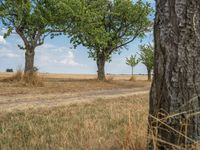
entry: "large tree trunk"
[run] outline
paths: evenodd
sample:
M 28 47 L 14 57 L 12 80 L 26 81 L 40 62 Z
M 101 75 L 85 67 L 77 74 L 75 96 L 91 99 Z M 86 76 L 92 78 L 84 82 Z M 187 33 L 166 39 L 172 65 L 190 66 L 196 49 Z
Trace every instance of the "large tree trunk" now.
M 148 81 L 151 81 L 151 69 L 147 69 L 148 77 Z
M 149 140 L 149 149 L 151 150 L 157 146 L 159 150 L 173 149 L 169 143 L 177 145 L 185 145 L 188 150 L 193 148 L 190 147 L 195 141 L 200 140 L 200 116 L 194 113 L 200 110 L 200 36 L 200 0 L 157 0 L 156 3 L 157 7 L 156 12 L 156 16 L 154 28 L 155 44 L 155 61 L 153 82 L 150 94 L 149 125 L 149 135 L 154 134 L 154 140 Z M 168 116 L 173 114 L 177 114 L 170 117 Z M 183 135 L 187 135 L 186 139 Z M 156 140 L 157 137 L 160 140 Z
M 25 68 L 24 72 L 26 73 L 29 72 L 33 72 L 34 70 L 34 62 L 35 48 L 28 48 L 25 53 Z
M 101 81 L 106 79 L 105 76 L 105 59 L 104 55 L 99 55 L 97 59 L 97 65 L 98 71 L 97 72 L 98 76 L 98 80 L 102 80 Z

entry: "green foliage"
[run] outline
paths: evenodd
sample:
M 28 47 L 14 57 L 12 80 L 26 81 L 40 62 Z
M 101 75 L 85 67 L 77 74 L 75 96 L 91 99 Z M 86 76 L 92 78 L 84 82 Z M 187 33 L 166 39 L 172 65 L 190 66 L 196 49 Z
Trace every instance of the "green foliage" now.
M 72 27 L 74 32 L 75 30 L 75 26 L 76 22 L 79 22 L 82 17 L 83 13 L 86 10 L 82 7 L 84 6 L 83 4 L 84 0 L 54 0 L 54 7 L 51 8 L 51 12 L 52 12 L 55 14 L 51 16 L 53 21 L 51 23 L 52 30 L 53 32 L 51 34 L 51 38 L 53 38 L 62 34 L 69 34 L 70 31 L 72 34 Z
M 146 66 L 148 70 L 152 70 L 154 65 L 154 46 L 153 48 L 152 44 L 148 43 L 150 44 L 141 45 L 140 48 L 140 59 L 141 63 L 142 63 Z
M 79 11 L 75 16 L 76 16 L 69 34 L 72 37 L 71 42 L 76 46 L 81 44 L 89 49 L 89 57 L 91 57 L 96 61 L 100 54 L 102 57 L 102 55 L 106 58 L 106 62 L 110 60 L 113 53 L 120 53 L 121 48 L 126 48 L 127 44 L 133 41 L 137 38 L 142 38 L 145 36 L 145 32 L 149 31 L 152 24 L 148 17 L 148 15 L 153 11 L 149 3 L 144 3 L 140 0 L 136 2 L 132 2 L 131 0 L 112 0 L 114 1 L 106 0 L 80 0 Z
M 135 67 L 140 61 L 135 54 L 134 56 L 132 55 L 131 54 L 130 58 L 126 58 L 126 64 L 132 67 Z
M 45 37 L 49 34 L 51 29 L 50 25 L 52 16 L 51 8 L 54 1 L 52 0 L 39 0 L 41 1 L 35 0 L 2 0 L 0 3 L 0 18 L 4 26 L 8 29 L 7 33 L 5 33 L 4 38 L 8 37 L 14 30 L 21 37 L 24 42 L 25 47 L 21 46 L 18 46 L 22 49 L 26 49 L 29 47 L 35 47 L 40 45 L 44 43 L 44 41 Z

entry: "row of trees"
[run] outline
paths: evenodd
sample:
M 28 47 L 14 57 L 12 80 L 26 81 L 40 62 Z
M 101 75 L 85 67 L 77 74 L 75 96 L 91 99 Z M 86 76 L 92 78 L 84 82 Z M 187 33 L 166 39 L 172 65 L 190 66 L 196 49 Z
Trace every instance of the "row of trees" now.
M 160 150 L 177 149 L 197 149 L 192 145 L 198 143 L 200 136 L 200 119 L 199 115 L 200 101 L 200 55 L 199 51 L 200 45 L 200 35 L 199 31 L 200 23 L 200 0 L 178 0 L 156 0 L 156 14 L 154 26 L 155 47 L 154 74 L 153 82 L 150 94 L 149 111 L 149 132 L 150 137 L 148 150 L 156 149 Z M 66 34 L 71 37 L 71 41 L 75 46 L 82 44 L 88 48 L 90 56 L 97 62 L 99 79 L 105 79 L 104 66 L 106 61 L 110 61 L 112 54 L 118 52 L 128 44 L 138 38 L 143 38 L 145 33 L 149 30 L 151 23 L 148 18 L 148 14 L 151 13 L 152 9 L 149 4 L 144 3 L 140 1 L 133 3 L 129 0 L 48 0 L 0 0 L 0 16 L 3 24 L 8 28 L 8 32 L 5 37 L 9 35 L 14 29 L 24 41 L 24 46 L 19 47 L 26 50 L 26 63 L 25 72 L 33 70 L 34 52 L 36 47 L 44 43 L 44 39 L 49 35 L 53 37 L 62 34 Z
M 130 66 L 131 66 L 132 72 L 132 79 L 133 77 L 133 70 L 136 65 L 140 62 L 146 66 L 148 75 L 148 81 L 151 81 L 151 76 L 153 69 L 154 63 L 153 65 L 154 59 L 154 47 L 149 43 L 150 44 L 141 45 L 140 48 L 140 58 L 137 58 L 137 55 L 131 55 L 130 58 L 126 58 L 126 64 Z
M 43 44 L 46 37 L 50 36 L 53 38 L 62 34 L 69 36 L 71 38 L 71 42 L 75 47 L 81 44 L 82 45 L 89 49 L 89 57 L 93 58 L 97 65 L 98 71 L 98 80 L 105 80 L 105 70 L 104 72 L 105 63 L 111 61 L 111 58 L 114 53 L 120 53 L 122 49 L 126 48 L 126 46 L 137 38 L 144 38 L 146 32 L 150 31 L 152 23 L 148 16 L 153 11 L 149 3 L 145 3 L 140 0 L 133 2 L 130 0 L 75 0 L 21 0 L 0 0 L 0 17 L 1 21 L 8 31 L 4 36 L 6 38 L 14 31 L 20 36 L 23 41 L 24 45 L 18 45 L 20 49 L 25 50 L 25 68 L 24 72 L 32 72 L 34 67 L 34 61 L 35 49 L 39 46 Z

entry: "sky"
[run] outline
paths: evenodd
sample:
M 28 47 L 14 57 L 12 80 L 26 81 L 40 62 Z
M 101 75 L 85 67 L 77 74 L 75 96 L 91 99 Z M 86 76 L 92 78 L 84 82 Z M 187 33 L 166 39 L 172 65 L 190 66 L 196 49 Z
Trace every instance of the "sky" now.
M 88 49 L 82 46 L 79 46 L 75 49 L 71 48 L 74 46 L 70 44 L 70 39 L 66 36 L 60 36 L 53 39 L 46 38 L 45 43 L 41 46 L 37 47 L 35 53 L 35 65 L 39 70 L 40 72 L 49 73 L 75 74 L 96 74 L 97 70 L 96 63 L 92 58 L 88 58 Z M 0 24 L 0 72 L 5 72 L 6 68 L 11 68 L 15 70 L 19 69 L 24 67 L 24 55 L 25 51 L 18 48 L 17 44 L 23 45 L 23 42 L 17 34 L 13 34 L 4 40 L 3 35 L 5 33 L 5 29 L 3 29 Z M 131 69 L 126 63 L 126 58 L 139 52 L 139 45 L 148 43 L 153 41 L 153 37 L 152 33 L 147 33 L 145 38 L 143 40 L 137 39 L 128 45 L 128 49 L 123 49 L 120 55 L 116 54 L 112 54 L 112 60 L 110 63 L 106 63 L 105 69 L 106 73 L 115 74 L 131 74 Z M 134 74 L 147 74 L 146 68 L 143 64 L 138 64 L 134 69 Z M 153 0 L 148 1 L 154 5 Z

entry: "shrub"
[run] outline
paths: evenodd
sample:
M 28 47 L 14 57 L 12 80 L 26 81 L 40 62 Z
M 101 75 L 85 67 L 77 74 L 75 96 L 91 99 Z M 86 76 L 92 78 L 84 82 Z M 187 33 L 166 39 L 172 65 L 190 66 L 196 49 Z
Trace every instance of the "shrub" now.
M 6 69 L 6 72 L 14 72 L 13 69 L 8 69 L 10 68 Z

